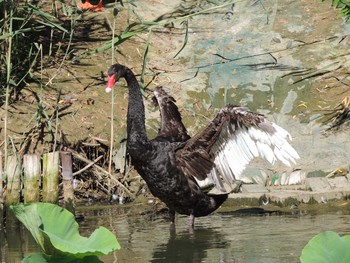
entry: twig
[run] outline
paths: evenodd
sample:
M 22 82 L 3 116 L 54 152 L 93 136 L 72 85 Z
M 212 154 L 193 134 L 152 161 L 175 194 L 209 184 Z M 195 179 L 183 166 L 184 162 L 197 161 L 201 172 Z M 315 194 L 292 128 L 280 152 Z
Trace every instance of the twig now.
M 134 197 L 134 194 L 131 193 L 129 189 L 118 180 L 112 176 L 113 175 L 98 165 L 94 163 L 93 166 L 98 170 L 109 176 L 110 179 L 115 182 L 118 186 L 122 187 L 129 196 Z M 91 162 L 91 160 L 89 160 L 82 156 L 78 153 L 76 151 L 72 151 L 73 156 L 78 159 L 86 163 L 90 164 Z
M 103 156 L 104 155 L 102 155 L 98 157 L 93 161 L 87 165 L 85 167 L 74 173 L 73 172 L 73 176 L 75 176 L 81 173 L 89 168 L 100 160 Z

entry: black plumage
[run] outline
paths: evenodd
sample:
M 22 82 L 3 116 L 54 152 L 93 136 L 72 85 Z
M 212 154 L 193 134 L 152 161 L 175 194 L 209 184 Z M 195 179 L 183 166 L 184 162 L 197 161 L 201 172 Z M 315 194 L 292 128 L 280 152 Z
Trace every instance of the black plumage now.
M 224 183 L 231 184 L 240 179 L 241 173 L 249 162 L 255 157 L 262 157 L 273 163 L 278 159 L 282 161 L 288 165 L 299 157 L 295 150 L 290 146 L 286 139 L 290 137 L 289 133 L 273 123 L 268 121 L 264 116 L 250 112 L 246 108 L 229 105 L 222 109 L 203 131 L 199 132 L 191 138 L 182 123 L 180 114 L 173 98 L 166 93 L 162 88 L 158 87 L 154 93 L 160 108 L 161 118 L 161 127 L 157 136 L 151 140 L 147 138 L 145 126 L 145 111 L 140 88 L 135 76 L 130 69 L 117 63 L 108 70 L 108 80 L 107 93 L 111 90 L 115 82 L 122 78 L 126 79 L 129 89 L 129 98 L 127 120 L 128 137 L 127 142 L 127 151 L 131 158 L 131 163 L 147 184 L 152 194 L 160 199 L 168 206 L 172 222 L 174 222 L 176 212 L 190 216 L 189 225 L 193 227 L 195 217 L 205 216 L 216 210 L 229 197 Z M 202 190 L 200 183 L 204 180 L 208 180 L 225 193 L 217 195 L 208 194 Z

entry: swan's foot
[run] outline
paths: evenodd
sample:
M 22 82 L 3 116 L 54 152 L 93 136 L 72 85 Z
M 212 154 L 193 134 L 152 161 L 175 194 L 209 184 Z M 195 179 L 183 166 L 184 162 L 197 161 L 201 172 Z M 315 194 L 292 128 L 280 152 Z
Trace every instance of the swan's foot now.
M 83 10 L 91 10 L 96 12 L 99 11 L 103 11 L 104 9 L 102 5 L 102 0 L 99 1 L 98 5 L 92 5 L 90 2 L 90 0 L 86 0 L 84 4 L 80 4 L 76 5 L 79 6 L 77 7 Z
M 170 221 L 172 225 L 175 225 L 175 210 L 170 210 L 169 208 L 169 213 Z
M 232 191 L 231 189 L 230 193 L 236 193 L 240 192 L 241 187 L 243 183 L 244 182 L 240 180 L 236 180 L 232 186 Z

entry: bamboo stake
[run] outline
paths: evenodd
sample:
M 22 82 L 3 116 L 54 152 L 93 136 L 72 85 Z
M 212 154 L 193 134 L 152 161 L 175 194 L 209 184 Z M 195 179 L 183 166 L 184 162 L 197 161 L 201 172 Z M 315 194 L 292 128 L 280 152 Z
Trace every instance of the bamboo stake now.
M 43 188 L 42 190 L 43 202 L 58 203 L 59 190 L 58 186 L 59 180 L 59 152 L 57 151 L 58 152 L 53 152 L 44 154 L 43 157 Z
M 40 160 L 40 156 L 39 156 L 35 154 L 27 154 L 23 156 L 24 179 L 24 203 L 38 202 L 39 200 L 39 188 L 41 167 Z
M 72 153 L 69 151 L 62 151 L 60 152 L 62 168 L 63 189 L 64 205 L 66 209 L 67 209 L 74 214 L 74 191 L 73 186 L 72 157 Z
M 6 199 L 5 201 L 7 206 L 11 205 L 12 204 L 18 204 L 20 200 L 21 181 L 20 178 L 21 168 L 20 163 L 16 156 L 14 155 L 10 155 L 12 156 L 8 156 L 5 170 L 5 174 L 7 179 L 7 190 Z

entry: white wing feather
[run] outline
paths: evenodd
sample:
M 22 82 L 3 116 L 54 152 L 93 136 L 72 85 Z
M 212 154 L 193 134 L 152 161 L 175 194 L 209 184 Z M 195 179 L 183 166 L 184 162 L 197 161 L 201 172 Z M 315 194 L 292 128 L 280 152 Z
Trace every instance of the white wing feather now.
M 215 167 L 213 168 L 208 176 L 219 189 L 223 190 L 224 188 L 222 181 L 231 184 L 236 180 L 241 179 L 242 173 L 248 164 L 256 157 L 260 157 L 272 164 L 279 160 L 286 165 L 289 166 L 300 157 L 293 147 L 289 144 L 288 140 L 291 140 L 291 135 L 285 130 L 279 126 L 266 120 L 265 121 L 264 125 L 258 126 L 260 125 L 246 127 L 237 125 L 229 129 L 228 125 L 235 125 L 233 124 L 227 124 L 223 127 L 218 139 L 212 147 L 210 152 L 214 159 Z M 221 177 L 216 173 L 218 172 L 221 176 Z

